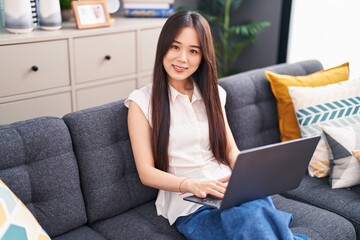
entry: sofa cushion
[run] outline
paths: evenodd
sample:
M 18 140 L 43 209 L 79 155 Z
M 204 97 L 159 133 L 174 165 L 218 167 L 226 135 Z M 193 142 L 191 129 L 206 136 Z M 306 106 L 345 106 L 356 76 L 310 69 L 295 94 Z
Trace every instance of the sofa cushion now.
M 168 220 L 160 216 L 156 215 L 155 201 L 154 200 L 141 205 L 133 209 L 131 209 L 119 215 L 109 219 L 100 221 L 94 223 L 89 226 L 109 239 L 113 240 L 134 239 L 139 239 L 174 240 L 181 239 L 181 240 L 185 239 L 182 234 L 179 233 L 174 225 L 170 226 Z
M 156 198 L 157 190 L 145 186 L 141 183 L 136 170 L 133 157 L 128 133 L 127 120 L 127 109 L 122 101 L 112 103 L 67 114 L 63 118 L 68 126 L 72 137 L 75 153 L 78 160 L 82 189 L 86 205 L 88 220 L 91 223 L 98 220 L 109 218 Z
M 240 149 L 245 149 L 265 145 L 272 143 L 279 142 L 280 138 L 276 101 L 270 87 L 270 83 L 265 76 L 264 71 L 267 70 L 281 74 L 296 75 L 306 75 L 321 70 L 322 66 L 320 62 L 315 60 L 310 60 L 291 64 L 281 64 L 264 68 L 241 73 L 226 77 L 221 79 L 219 83 L 227 92 L 226 106 L 226 111 L 230 127 L 239 148 Z
M 67 128 L 62 119 L 51 117 L 43 117 L 0 126 L 0 177 L 19 198 L 33 214 L 50 237 L 54 237 L 63 233 L 79 227 L 87 222 L 84 202 L 80 187 L 78 168 L 72 146 L 70 135 Z
M 270 83 L 272 91 L 274 94 L 277 101 L 277 105 L 279 116 L 279 125 L 281 136 L 281 141 L 286 141 L 302 137 L 298 126 L 291 99 L 289 95 L 287 87 L 290 86 L 320 86 L 332 83 L 343 81 L 348 79 L 349 75 L 349 63 L 346 63 L 329 69 L 319 71 L 312 74 L 297 76 L 286 74 L 277 74 L 270 71 L 266 71 L 265 73 Z
M 354 227 L 349 221 L 342 217 L 338 215 L 328 211 L 310 205 L 305 203 L 300 202 L 285 198 L 279 195 L 274 195 L 272 198 L 275 206 L 280 210 L 288 212 L 291 212 L 293 216 L 293 220 L 290 226 L 293 233 L 297 233 L 304 234 L 314 240 L 317 239 L 323 239 L 325 240 L 330 239 L 343 240 L 356 239 L 356 235 Z
M 316 206 L 320 208 L 328 210 L 346 218 L 353 224 L 357 233 L 357 236 L 360 236 L 360 197 L 360 185 L 355 186 L 350 188 L 332 189 L 328 183 L 329 179 L 328 177 L 322 178 L 314 178 L 306 175 L 303 179 L 299 187 L 296 189 L 283 194 L 286 197 L 303 202 Z M 317 190 L 314 192 L 315 188 Z
M 360 122 L 360 78 L 351 80 L 343 81 L 339 83 L 329 84 L 325 86 L 313 87 L 289 87 L 289 94 L 291 97 L 298 123 L 300 127 L 302 137 L 307 137 L 322 134 L 322 126 L 346 126 L 358 123 Z M 311 176 L 322 177 L 328 176 L 330 172 L 329 152 L 323 136 L 320 140 L 309 165 L 309 173 Z
M 0 239 L 10 239 L 15 238 L 31 240 L 36 240 L 40 239 L 45 240 L 50 240 L 50 238 L 39 224 L 35 218 L 22 202 L 18 198 L 8 187 L 0 178 Z
M 358 123 L 357 125 L 344 127 L 333 127 L 323 126 L 323 130 L 331 153 L 332 158 L 330 159 L 331 169 L 329 181 L 332 188 L 338 188 L 351 187 L 360 184 L 360 162 L 353 152 L 354 151 L 358 152 L 360 148 L 360 126 Z

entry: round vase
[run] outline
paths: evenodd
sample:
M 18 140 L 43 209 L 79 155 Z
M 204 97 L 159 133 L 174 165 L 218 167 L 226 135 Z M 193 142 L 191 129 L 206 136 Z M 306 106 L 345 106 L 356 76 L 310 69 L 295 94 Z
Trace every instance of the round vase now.
M 32 31 L 34 27 L 33 22 L 31 5 L 30 1 L 24 0 L 4 0 L 4 5 L 5 25 L 5 29 L 10 32 L 13 33 L 28 33 Z
M 39 24 L 41 29 L 48 30 L 59 30 L 62 26 L 62 22 L 60 4 L 59 0 L 39 0 Z

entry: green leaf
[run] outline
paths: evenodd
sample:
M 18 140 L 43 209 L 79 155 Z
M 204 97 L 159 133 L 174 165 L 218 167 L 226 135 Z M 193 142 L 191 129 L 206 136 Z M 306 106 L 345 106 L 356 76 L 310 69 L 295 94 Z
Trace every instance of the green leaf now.
M 234 35 L 251 36 L 258 35 L 262 29 L 269 27 L 271 25 L 270 22 L 264 21 L 262 22 L 255 22 L 243 25 L 231 26 L 228 31 L 229 31 L 229 33 Z
M 60 7 L 62 10 L 65 9 L 71 9 L 71 4 L 72 0 L 60 0 Z

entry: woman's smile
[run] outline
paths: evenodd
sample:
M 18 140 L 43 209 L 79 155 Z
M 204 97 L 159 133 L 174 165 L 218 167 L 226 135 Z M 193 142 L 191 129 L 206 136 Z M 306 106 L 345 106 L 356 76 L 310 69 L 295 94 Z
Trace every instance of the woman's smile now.
M 179 73 L 181 73 L 188 69 L 187 67 L 183 67 L 176 65 L 172 65 L 175 71 Z

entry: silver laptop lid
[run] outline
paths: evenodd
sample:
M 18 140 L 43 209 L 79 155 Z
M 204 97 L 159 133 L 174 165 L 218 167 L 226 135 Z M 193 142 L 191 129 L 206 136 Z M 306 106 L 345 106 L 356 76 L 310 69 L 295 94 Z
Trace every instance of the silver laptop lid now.
M 269 196 L 291 190 L 298 187 L 303 177 L 320 138 L 320 136 L 313 136 L 315 137 L 302 138 L 290 141 L 273 144 L 242 151 L 239 155 L 236 162 L 220 208 L 225 209 L 241 203 Z

